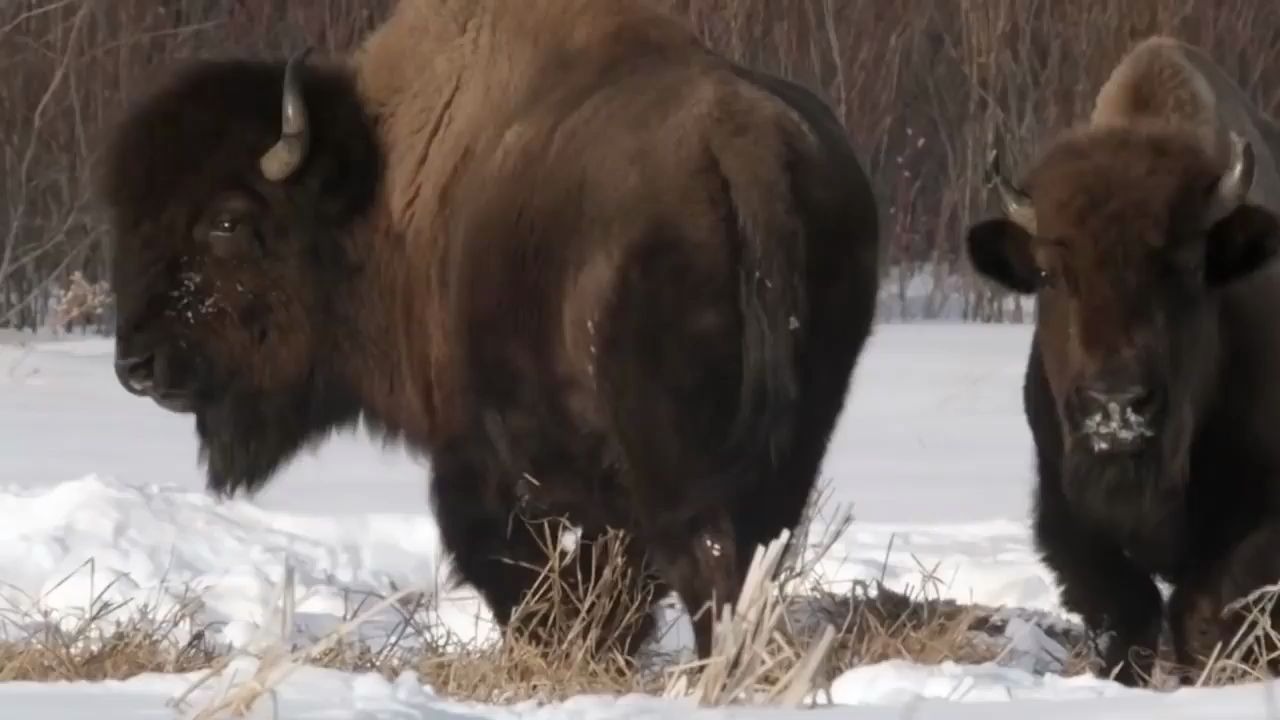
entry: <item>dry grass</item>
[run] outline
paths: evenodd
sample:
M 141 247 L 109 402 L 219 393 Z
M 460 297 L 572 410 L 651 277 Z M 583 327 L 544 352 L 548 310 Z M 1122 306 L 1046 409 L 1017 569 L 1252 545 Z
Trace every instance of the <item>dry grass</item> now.
M 1206 666 L 1196 679 L 1196 684 L 1202 686 L 1224 685 L 1268 679 L 1270 675 L 1265 669 L 1267 665 L 1275 663 L 1280 655 L 1280 635 L 1270 621 L 1275 615 L 1277 603 L 1280 599 L 1280 585 L 1270 585 L 1258 589 L 1227 607 L 1228 612 L 1244 612 L 1246 617 L 1239 630 L 1227 644 L 1219 643 L 1213 652 Z
M 517 618 L 539 615 L 556 623 L 556 636 L 569 639 L 542 651 L 515 633 L 506 633 L 498 644 L 478 645 L 443 640 L 429 604 L 415 604 L 393 636 L 414 635 L 416 642 L 399 642 L 395 650 L 374 650 L 361 643 L 327 642 L 326 651 L 294 654 L 308 663 L 347 670 L 375 670 L 389 677 L 411 669 L 443 696 L 481 702 L 554 701 L 582 693 L 640 693 L 689 698 L 703 705 L 759 703 L 798 705 L 818 701 L 830 681 L 849 667 L 891 659 L 970 663 L 1000 660 L 1002 625 L 993 608 L 977 608 L 860 585 L 856 592 L 836 593 L 825 586 L 817 567 L 852 520 L 848 513 L 827 524 L 829 532 L 815 543 L 796 543 L 792 553 L 783 554 L 784 537 L 759 552 L 741 600 L 734 609 L 722 609 L 715 629 L 713 658 L 683 665 L 658 656 L 638 661 L 592 651 L 644 606 L 637 598 L 618 591 L 631 585 L 625 561 L 625 537 L 614 533 L 591 545 L 553 553 L 551 563 L 541 570 L 534 592 L 516 614 Z M 256 676 L 231 693 L 241 704 L 269 693 L 271 669 L 260 666 Z M 563 583 L 560 578 L 576 565 L 574 552 L 590 552 L 598 571 L 594 581 Z M 544 546 L 557 547 L 560 533 L 545 527 Z M 808 538 L 807 523 L 797 530 Z
M 1166 647 L 1151 677 L 1146 679 L 1149 684 L 1157 687 L 1174 684 L 1184 677 L 1197 687 L 1217 687 L 1273 679 L 1273 675 L 1267 668 L 1280 662 L 1280 632 L 1273 626 L 1272 619 L 1280 602 L 1280 583 L 1261 587 L 1227 606 L 1222 613 L 1243 616 L 1243 621 L 1234 636 L 1227 641 L 1217 643 L 1200 667 L 1190 668 L 1177 664 Z
M 878 581 L 856 581 L 849 589 L 838 592 L 831 589 L 837 585 L 822 573 L 820 565 L 853 521 L 852 512 L 847 508 L 836 508 L 833 516 L 825 519 L 826 534 L 810 547 L 810 557 L 797 557 L 789 570 L 788 592 L 794 616 L 811 627 L 817 621 L 835 628 L 835 638 L 821 680 L 827 683 L 848 669 L 889 660 L 911 660 L 932 665 L 946 661 L 977 663 L 997 660 L 1000 649 L 983 631 L 982 619 L 993 616 L 995 609 L 955 603 L 941 599 L 941 583 L 934 574 L 921 565 L 919 586 L 899 593 L 883 585 L 883 571 Z M 807 533 L 817 512 L 828 504 L 829 491 L 825 488 L 812 499 L 803 527 Z M 885 553 L 885 571 L 892 544 Z
M 221 654 L 199 634 L 186 642 L 175 642 L 173 630 L 179 619 L 172 617 L 154 617 L 144 613 L 132 615 L 107 633 L 96 629 L 92 621 L 103 618 L 88 618 L 68 629 L 60 628 L 51 619 L 20 641 L 0 642 L 0 681 L 64 681 L 83 680 L 94 681 L 126 678 L 145 673 L 185 673 L 210 666 Z
M 5 631 L 0 642 L 0 681 L 57 681 L 122 679 L 149 672 L 182 673 L 208 667 L 222 655 L 199 620 L 200 601 L 189 594 L 184 594 L 162 611 L 157 604 L 139 606 L 107 600 L 114 581 L 93 596 L 86 613 L 78 614 L 56 614 L 42 607 L 39 599 L 28 598 L 0 611 L 0 628 Z M 69 575 L 55 585 L 54 590 L 69 579 Z
M 66 330 L 74 323 L 84 324 L 100 321 L 113 302 L 113 295 L 107 282 L 102 280 L 95 283 L 88 282 L 80 271 L 76 270 L 72 272 L 64 288 L 59 291 L 53 310 L 52 324 L 58 329 Z
M 723 608 L 715 630 L 715 654 L 709 661 L 679 665 L 674 658 L 643 654 L 639 661 L 594 651 L 644 606 L 643 598 L 618 591 L 632 585 L 625 557 L 626 537 L 618 533 L 555 554 L 516 616 L 552 618 L 558 637 L 569 638 L 546 652 L 514 633 L 504 633 L 501 642 L 481 645 L 449 635 L 426 594 L 401 589 L 389 597 L 370 597 L 352 610 L 341 627 L 313 644 L 292 641 L 292 574 L 287 572 L 279 592 L 278 616 L 263 623 L 267 637 L 255 643 L 257 664 L 251 676 L 203 701 L 201 719 L 242 713 L 301 665 L 357 672 L 376 672 L 390 678 L 411 669 L 443 696 L 498 704 L 530 700 L 549 702 L 584 693 L 642 693 L 695 698 L 700 704 L 761 703 L 801 704 L 817 697 L 829 681 L 849 667 L 889 659 L 972 662 L 996 659 L 1000 646 L 982 641 L 981 611 L 862 586 L 857 592 L 834 593 L 817 577 L 817 565 L 852 520 L 847 514 L 817 544 L 795 543 L 784 556 L 782 538 L 758 554 L 741 603 L 731 610 Z M 0 678 L 11 680 L 124 679 L 140 673 L 208 671 L 177 704 L 188 704 L 240 656 L 214 644 L 198 620 L 200 604 L 195 599 L 177 603 L 165 614 L 106 601 L 105 588 L 74 623 L 45 611 L 31 611 L 12 625 L 29 629 L 21 637 L 0 646 Z M 397 619 L 377 643 L 354 635 L 357 627 L 389 610 Z M 560 577 L 576 564 L 574 553 L 589 553 L 600 570 L 594 577 L 567 584 Z M 557 545 L 558 533 L 547 531 L 546 547 Z M 797 530 L 807 538 L 807 524 Z
M 243 714 L 295 670 L 306 665 L 392 677 L 413 670 L 441 696 L 500 704 L 530 700 L 550 702 L 585 693 L 641 693 L 689 698 L 702 705 L 749 704 L 801 705 L 818 702 L 831 681 L 848 668 L 901 658 L 924 664 L 1007 662 L 1009 614 L 1001 609 L 953 602 L 929 590 L 938 582 L 925 572 L 919 588 L 899 593 L 874 581 L 838 593 L 821 576 L 818 565 L 852 518 L 845 514 L 818 543 L 795 543 L 796 552 L 784 555 L 782 538 L 760 552 L 739 605 L 720 609 L 711 659 L 687 664 L 649 652 L 637 660 L 594 651 L 644 606 L 643 599 L 618 590 L 634 586 L 624 559 L 626 542 L 621 533 L 555 553 L 517 616 L 550 618 L 562 640 L 547 653 L 513 632 L 504 634 L 499 643 L 479 644 L 449 635 L 428 594 L 405 589 L 361 602 L 337 629 L 317 641 L 300 643 L 292 638 L 292 573 L 285 573 L 277 617 L 267 621 L 256 651 L 235 653 L 216 645 L 200 620 L 200 602 L 190 597 L 165 605 L 165 611 L 108 602 L 108 587 L 99 592 L 83 617 L 56 617 L 47 611 L 7 612 L 7 626 L 22 630 L 0 643 L 0 680 L 121 680 L 144 672 L 207 672 L 176 704 L 196 706 L 200 720 Z M 1254 613 L 1239 637 L 1219 650 L 1195 683 L 1208 687 L 1255 680 L 1266 675 L 1245 659 L 1252 648 L 1280 648 L 1280 638 L 1267 621 L 1280 589 L 1267 588 L 1248 599 Z M 1079 629 L 1044 626 L 1039 628 L 1066 650 L 1055 672 L 1071 675 L 1090 671 L 1090 649 Z M 241 658 L 257 663 L 251 675 L 210 696 L 211 683 Z M 577 564 L 574 553 L 588 553 L 599 569 L 594 578 L 566 584 L 560 578 Z M 395 620 L 373 640 L 355 630 L 389 613 Z M 1164 658 L 1149 684 L 1166 687 L 1179 670 Z M 559 538 L 548 529 L 548 548 Z M 808 538 L 807 525 L 797 531 Z
M 409 665 L 436 689 L 452 697 L 499 703 L 526 700 L 552 701 L 583 693 L 654 692 L 660 690 L 660 678 L 632 660 L 597 648 L 610 647 L 630 623 L 637 622 L 649 603 L 646 594 L 635 590 L 637 583 L 626 560 L 627 540 L 623 533 L 611 532 L 589 544 L 560 543 L 572 530 L 567 524 L 542 523 L 542 543 L 551 561 L 543 568 L 530 568 L 539 573 L 532 590 L 513 615 L 513 626 L 544 621 L 552 628 L 551 636 L 562 639 L 548 648 L 540 648 L 517 631 L 504 632 L 501 642 L 486 646 L 465 645 L 454 650 L 424 655 Z M 582 575 L 579 554 L 597 571 L 590 576 Z

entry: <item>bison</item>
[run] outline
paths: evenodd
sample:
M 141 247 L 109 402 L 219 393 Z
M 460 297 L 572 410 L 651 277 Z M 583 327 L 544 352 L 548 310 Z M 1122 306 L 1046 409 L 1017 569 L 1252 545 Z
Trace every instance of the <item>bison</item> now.
M 476 588 L 501 625 L 553 643 L 550 621 L 512 623 L 512 614 L 549 558 L 534 523 L 561 516 L 580 528 L 584 543 L 620 529 L 637 549 L 629 561 L 654 591 L 675 591 L 691 613 L 735 600 L 753 549 L 798 524 L 871 325 L 877 292 L 878 212 L 870 184 L 839 120 L 815 92 L 713 53 L 683 22 L 633 1 L 406 0 L 349 55 L 332 60 L 199 59 L 184 67 L 122 115 L 111 134 L 98 192 L 110 218 L 118 309 L 115 367 L 122 386 L 172 412 L 193 414 L 209 489 L 224 496 L 259 490 L 296 452 L 359 422 L 429 459 L 432 505 L 457 575 Z M 711 651 L 711 617 L 705 613 L 694 622 L 698 655 Z M 648 613 L 622 635 L 629 654 L 653 627 Z
M 1038 477 L 1033 534 L 1044 561 L 1060 581 L 1063 605 L 1081 615 L 1091 632 L 1111 635 L 1102 661 L 1124 684 L 1135 685 L 1152 670 L 1166 609 L 1154 577 L 1174 587 L 1167 608 L 1175 658 L 1184 668 L 1198 664 L 1217 641 L 1229 642 L 1242 618 L 1226 606 L 1261 586 L 1280 580 L 1280 375 L 1280 267 L 1274 263 L 1280 227 L 1280 131 L 1202 51 L 1172 39 L 1154 36 L 1132 47 L 1101 88 L 1089 121 L 1062 134 L 1041 153 L 1020 187 L 992 166 L 1004 216 L 975 223 L 967 232 L 967 252 L 975 271 L 1010 290 L 1037 296 L 1036 318 L 1023 387 L 1024 412 L 1033 437 Z

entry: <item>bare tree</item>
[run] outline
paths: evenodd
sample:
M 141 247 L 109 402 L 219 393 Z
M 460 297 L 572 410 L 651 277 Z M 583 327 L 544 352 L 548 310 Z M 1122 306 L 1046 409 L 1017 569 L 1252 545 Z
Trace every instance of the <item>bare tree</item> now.
M 731 57 L 789 77 L 821 94 L 838 114 L 874 179 L 884 231 L 882 319 L 950 318 L 986 322 L 1023 322 L 1030 305 L 975 279 L 962 251 L 963 230 L 975 219 L 995 210 L 983 181 L 984 160 L 994 143 L 1018 166 L 1030 159 L 1047 135 L 1085 117 L 1098 85 L 1129 45 L 1151 33 L 1169 33 L 1205 48 L 1266 110 L 1280 105 L 1280 5 L 1249 0 L 1071 0 L 647 0 L 678 13 L 713 47 Z M 37 328 L 68 319 L 62 305 L 109 280 L 110 254 L 89 188 L 103 129 L 128 102 L 178 59 L 207 54 L 251 53 L 282 57 L 306 42 L 327 55 L 347 51 L 384 17 L 396 0 L 9 0 L 0 9 L 0 327 Z M 108 329 L 111 320 L 109 293 L 70 320 L 72 326 Z

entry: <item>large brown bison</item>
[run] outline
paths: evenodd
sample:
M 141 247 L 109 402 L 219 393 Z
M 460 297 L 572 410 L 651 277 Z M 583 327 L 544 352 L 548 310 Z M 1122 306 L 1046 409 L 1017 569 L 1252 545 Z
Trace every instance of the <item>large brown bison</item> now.
M 1103 661 L 1125 683 L 1134 684 L 1151 669 L 1163 620 L 1163 603 L 1153 575 L 1174 586 L 1168 609 L 1179 663 L 1194 666 L 1218 640 L 1229 642 L 1240 615 L 1223 611 L 1230 602 L 1280 578 L 1280 300 L 1280 266 L 1273 262 L 1278 242 L 1280 132 L 1202 52 L 1169 38 L 1151 38 L 1132 48 L 1099 92 L 1091 121 L 1066 133 L 1043 152 L 1021 186 L 996 173 L 1005 216 L 970 227 L 966 248 L 976 271 L 1012 290 L 1037 296 L 1037 318 L 1025 376 L 1024 405 L 1037 453 L 1039 479 L 1034 528 L 1043 558 L 1061 582 L 1064 605 L 1080 613 L 1091 630 L 1112 633 Z
M 628 0 L 405 0 L 351 57 L 335 62 L 209 60 L 192 63 L 124 117 L 110 144 L 100 191 L 112 221 L 118 313 L 116 369 L 123 386 L 171 411 L 193 414 L 211 489 L 225 494 L 258 489 L 301 448 L 359 420 L 425 454 L 433 467 L 432 500 L 445 544 L 461 577 L 476 587 L 503 626 L 548 558 L 528 521 L 567 516 L 588 542 L 612 529 L 626 530 L 637 550 L 633 561 L 661 590 L 674 589 L 691 611 L 735 599 L 753 548 L 798 523 L 873 318 L 879 221 L 870 185 L 836 117 L 814 93 L 711 53 L 683 23 Z M 710 651 L 710 614 L 694 622 L 699 654 Z M 624 634 L 628 652 L 652 629 L 647 617 Z M 549 641 L 548 627 L 532 622 L 531 637 Z

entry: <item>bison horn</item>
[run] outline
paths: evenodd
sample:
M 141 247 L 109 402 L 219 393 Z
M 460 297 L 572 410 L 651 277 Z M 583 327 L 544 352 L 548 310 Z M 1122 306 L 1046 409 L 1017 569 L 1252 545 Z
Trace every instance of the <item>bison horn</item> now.
M 1254 177 L 1255 165 L 1255 156 L 1250 143 L 1236 133 L 1230 132 L 1231 153 L 1229 165 L 1216 184 L 1207 215 L 1206 220 L 1208 226 L 1212 226 L 1232 212 L 1245 200 L 1250 191 Z
M 306 107 L 297 76 L 297 69 L 310 52 L 309 46 L 290 59 L 286 66 L 283 83 L 281 137 L 260 159 L 260 170 L 269 181 L 278 182 L 290 177 L 304 161 L 309 150 L 310 132 Z
M 1007 217 L 1030 233 L 1034 234 L 1036 227 L 1036 215 L 1034 206 L 1029 195 L 1006 178 L 1001 169 L 998 151 L 992 150 L 987 168 L 988 184 L 994 184 L 1000 196 L 1002 208 Z

